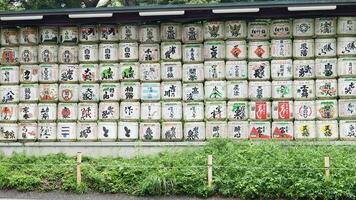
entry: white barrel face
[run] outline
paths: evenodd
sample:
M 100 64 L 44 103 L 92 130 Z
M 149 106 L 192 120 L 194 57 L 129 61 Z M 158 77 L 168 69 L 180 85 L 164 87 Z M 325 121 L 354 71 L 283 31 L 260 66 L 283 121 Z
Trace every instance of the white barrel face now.
M 138 43 L 134 42 L 126 42 L 122 43 L 119 43 L 119 57 L 118 55 L 119 61 L 127 62 L 125 61 L 137 61 L 139 57 Z
M 38 133 L 37 123 L 20 123 L 19 125 L 18 140 L 27 141 L 33 141 L 37 139 Z
M 229 91 L 231 92 L 227 92 L 227 99 L 231 100 L 235 100 L 246 99 L 248 98 L 248 82 L 245 80 L 238 80 L 236 81 L 227 81 L 227 91 Z
M 203 121 L 204 119 L 204 104 L 201 102 L 191 102 L 187 103 L 183 103 L 183 117 L 184 121 Z
M 227 61 L 225 65 L 225 71 L 226 69 L 225 75 L 227 80 L 234 80 L 247 79 L 247 71 L 248 73 L 247 66 L 247 61 Z
M 315 101 L 294 101 L 294 107 L 295 119 L 298 120 L 315 120 L 316 114 L 316 112 Z
M 99 96 L 100 101 L 119 101 L 120 99 L 120 83 L 103 83 L 99 85 L 101 86 L 100 87 L 99 91 L 100 97 Z
M 356 82 L 356 78 L 342 78 L 338 79 L 338 90 L 339 94 L 338 95 L 342 98 L 352 98 L 356 97 L 356 87 L 355 89 Z
M 325 58 L 323 59 L 315 59 L 315 69 L 316 77 L 319 78 L 323 79 L 326 78 L 336 78 L 337 76 L 337 64 L 338 66 L 337 59 L 335 58 Z
M 95 103 L 79 103 L 78 106 L 78 120 L 83 122 L 92 121 L 94 122 L 95 121 L 98 119 L 98 105 Z
M 166 61 L 178 61 L 182 59 L 182 47 L 181 42 L 162 42 L 161 45 L 161 60 Z
M 286 19 L 272 20 L 270 27 L 270 34 L 271 38 L 290 38 L 292 37 L 293 29 L 291 20 Z
M 203 44 L 184 44 L 182 48 L 183 48 L 182 52 L 183 60 L 184 63 L 194 63 L 203 62 L 204 60 L 204 54 L 203 50 L 204 48 Z
M 184 123 L 184 139 L 188 141 L 200 141 L 205 140 L 206 137 L 205 132 L 205 123 L 203 122 L 186 122 L 188 123 Z
M 252 100 L 268 100 L 272 97 L 271 86 L 271 82 L 269 81 L 250 81 L 249 84 L 249 98 Z
M 323 17 L 319 18 L 316 18 L 315 21 L 315 35 L 318 36 L 322 37 L 335 36 L 336 34 L 337 28 L 336 24 L 337 18 L 335 17 Z
M 142 25 L 144 26 L 140 26 L 139 30 L 139 34 L 140 42 L 143 43 L 155 43 L 160 42 L 161 38 L 160 37 L 160 29 L 158 25 Z M 125 36 L 127 39 L 126 35 Z
M 225 79 L 225 62 L 223 61 L 205 61 L 204 64 L 204 74 L 205 80 L 220 80 Z
M 92 122 L 86 123 L 81 122 L 77 123 L 77 140 L 80 141 L 96 141 L 97 139 L 97 124 L 96 122 Z
M 294 84 L 293 87 L 294 98 L 297 100 L 307 100 L 314 99 L 316 91 L 315 90 L 315 81 L 313 80 L 296 80 L 292 83 Z
M 36 27 L 23 27 L 19 29 L 19 43 L 22 45 L 34 45 L 38 44 L 39 41 L 38 36 L 38 28 Z
M 38 47 L 36 46 L 20 46 L 19 49 L 19 60 L 20 64 L 36 64 L 38 61 Z
M 58 59 L 59 63 L 66 64 L 74 64 L 78 63 L 78 46 L 66 46 L 61 45 L 58 49 Z
M 1 31 L 1 46 L 15 46 L 19 44 L 19 37 L 18 30 L 15 28 L 2 28 Z
M 291 39 L 282 39 L 278 40 L 274 39 L 275 40 L 271 40 L 271 57 L 274 58 L 291 58 L 292 56 L 293 51 L 292 50 L 293 44 Z
M 58 64 L 40 64 L 39 67 L 39 77 L 38 79 L 40 83 L 50 83 L 57 82 L 59 79 L 59 69 Z
M 17 66 L 3 66 L 1 67 L 0 68 L 0 84 L 5 85 L 10 84 L 8 85 L 14 84 L 18 84 L 19 82 L 19 67 Z M 28 78 L 30 78 L 30 75 L 28 75 Z
M 184 82 L 203 82 L 204 80 L 204 64 L 184 64 L 183 67 L 183 76 L 182 78 Z
M 183 127 L 182 122 L 163 122 L 162 125 L 162 139 L 169 141 L 183 140 Z
M 261 21 L 258 21 L 254 22 L 249 22 L 248 24 L 247 39 L 252 40 L 267 40 L 270 38 L 269 27 L 268 22 Z
M 205 96 L 205 100 L 225 100 L 226 98 L 226 81 L 206 81 L 205 84 L 205 88 L 204 92 Z
M 119 59 L 119 44 L 115 43 L 103 43 L 99 44 L 99 61 L 102 62 L 117 62 Z
M 98 62 L 99 58 L 98 57 L 98 44 L 79 44 L 78 49 L 79 47 L 78 58 L 79 62 L 82 63 L 93 63 Z
M 247 121 L 229 121 L 227 125 L 227 129 L 229 136 L 227 137 L 234 139 L 248 139 L 249 137 L 249 126 Z
M 37 111 L 38 109 L 37 117 L 38 121 L 43 122 L 47 122 L 56 121 L 57 119 L 57 104 L 55 103 L 40 103 L 39 102 Z
M 317 38 L 316 40 L 315 38 L 315 56 L 318 57 L 331 57 L 336 56 L 337 49 L 336 46 L 336 39 L 334 38 L 324 38 L 326 39 L 321 38 Z
M 98 42 L 99 40 L 99 36 L 98 29 L 97 25 L 84 25 L 79 27 L 79 41 L 82 43 Z
M 39 89 L 39 85 L 37 84 L 21 84 L 20 87 L 20 102 L 36 102 L 38 101 Z
M 119 40 L 119 37 L 118 26 L 113 24 L 103 24 L 99 26 L 99 40 L 102 42 L 114 42 Z
M 160 59 L 160 45 L 158 44 L 140 44 L 139 47 L 139 61 L 142 62 L 158 62 Z
M 161 73 L 160 71 L 161 67 L 159 63 L 144 63 L 140 64 L 140 80 L 144 82 L 155 82 L 155 81 L 159 82 L 161 78 Z
M 60 43 L 76 44 L 78 42 L 79 36 L 79 32 L 78 27 L 72 26 L 70 27 L 60 27 L 59 29 L 60 39 Z
M 209 22 L 204 22 L 203 26 L 204 32 L 204 38 L 205 40 L 209 40 L 224 39 L 224 32 L 225 34 L 224 26 L 224 22 L 222 21 L 207 21 Z
M 293 71 L 294 77 L 294 79 L 313 79 L 315 76 L 315 61 L 313 60 L 294 60 L 293 63 L 294 73 Z
M 183 33 L 182 38 L 183 43 L 199 43 L 203 42 L 203 27 L 201 23 L 193 23 L 191 24 L 184 24 L 182 30 L 183 28 L 182 35 Z
M 16 123 L 1 123 L 0 128 L 0 141 L 16 141 L 18 136 L 17 137 L 18 129 L 18 124 Z
M 39 141 L 55 141 L 57 137 L 57 124 L 55 123 L 38 123 L 38 129 L 37 131 L 38 135 L 37 137 Z
M 356 101 L 353 99 L 340 99 L 338 103 L 339 118 L 344 119 L 352 119 L 356 118 Z
M 248 64 L 248 79 L 251 80 L 255 81 L 262 80 L 269 80 L 271 75 L 271 72 L 270 65 L 269 61 L 250 61 Z
M 37 118 L 37 110 L 38 108 L 36 103 L 28 104 L 30 103 L 23 104 L 25 103 L 21 103 L 17 106 L 19 106 L 19 121 L 22 122 L 36 122 Z
M 213 101 L 209 102 L 206 102 L 205 105 L 205 119 L 210 121 L 225 120 L 227 111 L 226 113 L 227 106 L 225 101 Z
M 227 115 L 228 119 L 232 121 L 236 120 L 240 121 L 241 120 L 247 120 L 249 116 L 248 102 L 246 101 L 229 101 L 227 107 Z
M 115 122 L 98 122 L 97 132 L 98 140 L 103 141 L 116 141 L 118 137 L 118 124 Z
M 162 82 L 161 85 L 161 96 L 162 100 L 181 100 L 182 98 L 182 83 L 179 81 L 175 81 L 177 82 Z
M 79 66 L 75 64 L 61 64 L 59 67 L 59 81 L 61 82 L 72 83 L 76 83 L 79 79 Z
M 99 115 L 98 113 L 99 120 L 104 121 L 115 121 L 119 119 L 120 112 L 119 111 L 120 107 L 118 102 L 103 102 L 99 103 Z
M 78 100 L 81 102 L 95 102 L 99 101 L 100 97 L 101 97 L 100 94 L 99 84 L 91 83 L 84 83 L 79 85 L 79 95 Z M 104 83 L 103 83 L 101 84 L 106 84 Z M 108 95 L 110 95 L 109 93 Z
M 294 124 L 294 135 L 295 139 L 315 139 L 317 138 L 316 129 L 316 122 L 314 121 L 295 121 Z
M 59 101 L 62 102 L 78 102 L 79 96 L 78 98 L 79 85 L 77 84 L 60 84 L 59 87 Z
M 316 127 L 318 135 L 317 137 L 320 139 L 331 139 L 335 140 L 339 138 L 338 126 L 338 122 L 336 120 L 332 120 L 330 121 L 317 121 L 316 123 Z
M 165 81 L 182 80 L 182 63 L 180 62 L 162 62 L 161 65 L 161 80 Z
M 142 103 L 141 104 L 141 112 L 140 119 L 146 121 L 159 121 L 161 118 L 161 106 L 160 102 L 144 102 Z
M 314 57 L 314 39 L 294 39 L 293 44 L 293 57 L 296 59 L 309 59 Z
M 261 122 L 253 121 L 249 123 L 249 139 L 270 139 L 271 137 L 271 123 L 269 122 Z
M 182 102 L 178 101 L 173 101 L 175 102 L 162 102 L 162 107 L 161 112 L 162 110 L 162 120 L 165 121 L 182 121 L 183 110 L 182 106 Z
M 205 60 L 220 60 L 225 59 L 225 42 L 223 41 L 208 41 L 204 42 L 204 56 Z
M 120 119 L 124 121 L 139 121 L 140 117 L 140 102 L 121 102 L 120 105 Z
M 20 98 L 20 96 L 19 92 L 20 88 L 19 85 L 13 85 L 10 87 L 5 85 L 1 85 L 3 86 L 0 86 L 0 93 L 1 103 L 18 103 Z
M 274 80 L 291 80 L 293 76 L 293 63 L 292 59 L 287 59 L 285 60 L 272 60 L 271 63 L 271 78 Z
M 161 40 L 164 41 L 178 41 L 182 39 L 182 25 L 179 23 L 163 23 L 159 26 L 161 26 L 160 31 Z
M 118 124 L 118 139 L 121 140 L 137 140 L 139 137 L 139 124 L 138 122 L 134 122 L 120 121 Z
M 147 122 L 141 122 L 140 125 L 140 139 L 144 141 L 149 141 L 160 140 L 161 138 L 161 128 L 159 123 Z
M 157 27 L 148 27 L 147 25 L 146 29 L 140 28 L 140 31 L 138 26 L 134 24 L 122 24 L 124 25 L 119 25 L 118 31 L 118 35 L 119 41 L 137 41 L 139 38 L 139 34 L 141 39 L 142 38 L 141 42 L 146 42 L 149 40 L 153 39 L 153 38 L 158 41 L 156 37 L 160 38 L 159 37 L 159 34 L 157 37 Z
M 356 75 L 356 58 L 355 58 L 349 57 L 351 58 L 339 58 L 337 62 L 339 64 L 337 65 L 338 71 L 338 76 L 341 77 L 355 77 Z
M 99 80 L 102 82 L 114 82 L 119 80 L 119 65 L 116 63 L 103 63 L 99 65 Z
M 340 135 L 340 139 L 349 140 L 355 140 L 356 138 L 356 131 L 355 133 L 356 121 L 354 120 L 341 120 L 340 119 L 339 124 L 340 132 L 339 130 Z
M 283 140 L 292 140 L 294 136 L 294 131 L 293 122 L 272 122 L 272 138 Z
M 337 55 L 340 57 L 351 56 L 355 56 L 356 54 L 356 47 L 355 45 L 356 37 L 338 37 L 337 42 Z
M 242 20 L 233 20 L 229 21 L 225 21 L 225 39 L 245 39 L 247 36 L 247 25 L 246 21 Z
M 77 123 L 75 122 L 61 122 L 57 123 L 57 139 L 60 141 L 75 141 L 77 136 Z
M 337 28 L 337 34 L 340 35 L 351 35 L 356 34 L 356 17 L 338 17 Z
M 207 139 L 220 138 L 226 138 L 228 137 L 227 132 L 227 122 L 218 122 L 214 121 L 212 122 L 206 123 L 206 137 Z
M 51 45 L 45 44 L 47 45 L 39 45 L 38 48 L 38 62 L 41 63 L 57 63 L 58 61 L 58 46 L 56 45 Z
M 3 122 L 17 122 L 19 113 L 19 109 L 17 104 L 0 104 L 0 120 Z
M 99 70 L 98 64 L 80 64 L 79 67 L 79 74 L 80 72 L 79 78 L 79 82 L 97 82 L 99 79 L 98 68 Z
M 293 36 L 296 37 L 310 37 L 314 36 L 314 19 L 309 18 L 307 19 L 294 19 L 293 22 Z
M 138 82 L 122 82 L 120 87 L 121 91 L 120 90 L 121 97 L 120 95 L 121 100 L 126 101 L 136 101 L 140 100 L 140 92 L 141 94 L 140 83 Z
M 204 88 L 203 83 L 184 83 L 183 86 L 183 92 L 182 97 L 184 101 L 203 101 L 204 99 Z

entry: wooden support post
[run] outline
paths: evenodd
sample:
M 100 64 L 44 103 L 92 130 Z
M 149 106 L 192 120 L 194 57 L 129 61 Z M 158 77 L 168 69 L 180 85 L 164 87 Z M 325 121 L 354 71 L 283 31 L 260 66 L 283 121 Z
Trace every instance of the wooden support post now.
M 81 178 L 82 180 L 81 173 L 81 167 L 82 157 L 81 152 L 77 152 L 77 175 L 76 173 L 77 179 L 77 185 L 79 186 L 81 183 Z
M 325 157 L 324 160 L 325 175 L 328 180 L 330 177 L 330 158 L 329 157 Z
M 212 185 L 212 178 L 213 180 L 212 176 L 213 178 L 212 167 L 213 163 L 212 158 L 213 160 L 212 155 L 208 155 L 208 186 L 211 187 Z

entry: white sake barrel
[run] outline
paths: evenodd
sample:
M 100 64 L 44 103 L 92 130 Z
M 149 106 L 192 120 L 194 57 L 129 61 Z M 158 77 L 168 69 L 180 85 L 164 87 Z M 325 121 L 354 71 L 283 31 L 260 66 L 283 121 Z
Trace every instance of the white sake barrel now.
M 229 101 L 227 107 L 227 114 L 228 120 L 239 120 L 237 121 L 244 120 L 248 120 L 249 115 L 248 112 L 248 102 L 246 101 Z
M 100 98 L 100 95 L 99 84 L 91 83 L 84 83 L 79 85 L 79 98 L 78 98 L 80 102 L 98 102 Z
M 138 121 L 140 118 L 140 102 L 121 102 L 120 105 L 120 120 L 134 121 Z
M 179 23 L 161 23 L 160 26 L 160 32 L 161 40 L 164 41 L 180 41 L 182 38 L 182 25 Z
M 59 69 L 58 64 L 40 64 L 39 67 L 39 77 L 38 79 L 40 83 L 50 83 L 57 82 L 59 79 Z
M 120 93 L 120 98 L 125 101 L 135 101 L 140 100 L 140 94 L 141 90 L 140 87 L 140 83 L 138 82 L 121 82 Z
M 297 100 L 305 100 L 314 99 L 316 91 L 315 90 L 315 81 L 313 80 L 295 80 L 293 83 L 293 95 L 296 101 Z
M 52 121 L 56 121 L 57 117 L 57 104 L 55 103 L 40 103 L 39 102 L 37 111 L 38 109 L 37 117 L 38 121 L 47 121 L 45 122 Z
M 118 124 L 118 139 L 121 140 L 137 140 L 139 136 L 139 123 L 137 122 L 132 122 L 120 121 Z
M 1 103 L 18 103 L 20 98 L 19 89 L 20 88 L 19 85 L 11 85 L 11 87 L 6 85 L 1 85 L 0 88 L 0 93 Z
M 250 61 L 248 64 L 248 79 L 251 80 L 269 80 L 271 76 L 270 63 L 269 61 Z
M 37 137 L 39 141 L 55 141 L 57 136 L 57 124 L 55 123 L 38 123 L 38 129 L 37 131 L 38 135 Z
M 337 120 L 331 120 L 329 121 L 317 121 L 316 124 L 317 130 L 316 130 L 318 135 L 318 139 L 332 139 L 337 140 L 339 137 L 338 127 L 338 123 Z
M 205 84 L 204 95 L 205 93 L 205 100 L 225 100 L 226 98 L 226 81 L 206 81 Z
M 20 65 L 20 82 L 23 83 L 34 83 L 38 82 L 39 74 L 40 70 L 38 65 Z M 15 77 L 17 77 L 16 75 Z
M 205 61 L 204 64 L 204 72 L 205 80 L 218 80 L 225 79 L 225 62 L 223 61 Z
M 36 46 L 20 46 L 19 49 L 19 60 L 20 64 L 36 64 L 38 61 L 38 47 Z
M 161 78 L 164 82 L 165 81 L 182 80 L 182 63 L 180 62 L 162 62 L 161 65 Z
M 151 141 L 160 140 L 161 136 L 161 130 L 160 123 L 152 122 L 141 122 L 139 126 L 140 126 L 140 139 L 144 141 Z
M 69 64 L 73 64 L 78 63 L 78 46 L 66 46 L 61 45 L 58 49 L 58 62 L 60 63 Z
M 162 82 L 161 85 L 161 94 L 162 100 L 181 100 L 182 98 L 182 83 L 179 81 L 173 81 L 171 82 Z
M 112 142 L 117 140 L 118 136 L 118 131 L 117 122 L 98 122 L 97 133 L 99 142 L 100 141 L 112 141 Z
M 293 81 L 272 81 L 272 98 L 275 99 L 292 99 L 293 97 Z
M 38 44 L 39 41 L 38 36 L 38 28 L 36 27 L 21 27 L 19 30 L 19 43 L 22 45 L 34 45 Z
M 225 121 L 212 121 L 208 123 L 206 123 L 206 137 L 207 139 L 220 138 L 226 138 L 228 137 L 227 133 L 227 122 Z
M 19 82 L 19 67 L 17 66 L 1 66 L 0 69 L 0 84 L 4 85 L 7 84 L 18 84 Z
M 161 97 L 160 96 L 160 90 L 161 88 L 160 83 L 142 83 L 141 86 L 141 100 L 144 101 L 159 101 Z
M 313 58 L 314 56 L 314 39 L 294 39 L 293 42 L 293 57 L 296 59 L 304 59 Z
M 100 84 L 100 101 L 119 101 L 120 99 L 120 83 L 104 83 Z
M 303 18 L 301 19 L 294 19 L 293 22 L 293 36 L 296 37 L 310 37 L 314 36 L 314 19 L 312 18 Z
M 144 63 L 140 64 L 140 80 L 143 82 L 149 82 L 156 81 L 160 81 L 160 77 L 161 73 L 160 70 L 161 68 L 160 63 Z
M 98 118 L 98 107 L 97 103 L 79 103 L 78 106 L 78 120 L 81 121 L 96 121 Z
M 344 119 L 351 119 L 349 118 L 355 119 L 356 117 L 356 103 L 355 99 L 340 99 L 338 103 L 339 118 Z
M 292 30 L 292 24 L 291 20 L 287 19 L 279 19 L 275 20 L 272 20 L 270 27 L 270 34 L 271 38 L 275 39 L 278 38 L 291 38 L 292 36 L 293 31 Z
M 204 80 L 204 64 L 202 63 L 198 63 L 196 64 L 183 64 L 183 82 L 203 82 Z
M 17 47 L 2 47 L 1 50 L 1 65 L 15 65 L 19 63 L 19 48 Z
M 74 26 L 69 26 L 65 27 L 59 27 L 60 41 L 60 43 L 69 43 L 76 44 L 78 42 L 79 32 L 78 27 Z
M 265 101 L 253 101 L 249 102 L 249 119 L 252 120 L 267 120 L 271 119 L 271 102 Z
M 182 33 L 182 39 L 183 43 L 199 43 L 203 42 L 203 28 L 201 23 L 191 23 L 189 24 L 183 24 Z
M 316 112 L 315 101 L 294 101 L 294 110 L 295 116 L 294 116 L 296 120 L 315 120 L 316 114 Z
M 277 39 L 279 40 L 273 39 L 275 40 L 271 40 L 271 57 L 274 58 L 291 58 L 292 56 L 293 51 L 291 50 L 293 49 L 292 40 L 290 39 Z
M 246 121 L 229 121 L 227 125 L 227 131 L 229 135 L 228 137 L 232 139 L 248 139 L 249 135 L 249 131 L 248 122 Z
M 268 41 L 250 41 L 248 44 L 248 58 L 251 60 L 262 60 L 269 59 L 270 55 L 270 45 Z
M 119 25 L 118 29 L 119 41 L 136 41 L 139 39 L 139 35 L 140 33 L 140 37 L 142 36 L 141 34 L 141 29 L 139 33 L 138 26 L 133 24 L 121 24 L 123 25 Z M 147 32 L 145 32 L 147 37 L 145 38 L 151 38 L 151 32 L 158 31 L 158 30 L 154 29 L 156 30 L 144 30 Z M 154 35 L 153 37 L 155 37 Z M 141 42 L 143 42 L 142 40 Z
M 340 56 L 355 56 L 356 54 L 356 37 L 338 37 L 337 42 L 337 55 Z
M 99 80 L 102 82 L 113 82 L 118 81 L 120 76 L 119 77 L 119 72 L 118 67 L 119 69 L 119 64 L 115 63 L 102 63 L 100 64 L 99 65 Z
M 137 61 L 139 57 L 138 44 L 139 43 L 133 42 L 127 42 L 123 43 L 119 43 L 119 51 L 118 49 L 119 54 L 118 56 L 120 61 Z
M 160 30 L 159 25 L 143 25 L 139 27 L 139 39 L 141 43 L 156 43 L 160 42 L 161 39 L 160 34 Z
M 97 123 L 95 122 L 80 122 L 78 123 L 77 124 L 77 141 L 96 141 L 97 139 Z
M 337 34 L 340 35 L 351 35 L 356 34 L 356 17 L 338 17 L 337 28 Z
M 294 75 L 294 79 L 313 79 L 315 76 L 315 61 L 313 60 L 295 60 L 293 61 Z
M 177 61 L 182 59 L 182 47 L 181 42 L 162 42 L 161 45 L 161 60 L 166 61 Z
M 316 82 L 316 97 L 320 99 L 323 98 L 336 98 L 338 93 L 337 89 L 337 80 L 335 79 L 317 79 Z
M 119 119 L 119 113 L 120 115 L 119 108 L 119 103 L 117 102 L 100 102 L 99 105 L 99 120 L 106 121 L 115 121 Z
M 119 64 L 118 72 L 119 78 L 122 81 L 136 81 L 140 80 L 139 65 L 139 63 L 135 62 L 125 62 Z M 150 66 L 154 65 L 155 66 L 160 64 L 147 64 L 144 66 Z M 144 65 L 143 63 L 142 65 Z
M 78 57 L 79 62 L 84 63 L 93 63 L 98 62 L 98 44 L 79 44 L 79 48 Z
M 294 116 L 293 101 L 273 101 L 272 104 L 272 119 L 276 121 L 280 120 L 282 121 L 286 121 L 293 120 Z
M 347 58 L 339 58 L 337 62 L 338 74 L 339 77 L 356 77 L 356 58 L 348 57 L 350 58 L 345 57 Z
M 83 43 L 92 42 L 98 42 L 99 40 L 98 28 L 97 25 L 83 25 L 79 27 L 79 41 Z
M 225 71 L 226 79 L 229 80 L 234 80 L 247 79 L 247 61 L 243 60 L 244 61 L 227 61 L 225 65 L 225 67 L 226 73 Z
M 161 106 L 160 102 L 144 102 L 140 104 L 142 105 L 141 106 L 140 119 L 144 121 L 159 121 L 161 118 Z
M 162 139 L 169 141 L 175 141 L 182 140 L 183 138 L 183 127 L 182 122 L 163 122 L 162 125 Z
M 57 139 L 60 141 L 74 141 L 76 140 L 77 132 L 77 123 L 75 122 L 59 122 L 57 125 Z
M 16 122 L 18 120 L 19 108 L 17 104 L 0 104 L 0 120 L 6 122 Z
M 200 121 L 204 120 L 204 103 L 202 102 L 190 102 L 186 103 L 183 103 L 183 120 L 186 121 Z
M 21 84 L 20 87 L 20 94 L 19 92 L 20 97 L 20 101 L 23 102 L 36 102 L 38 101 L 39 89 L 39 85 L 37 84 Z
M 334 38 L 319 38 L 315 39 L 315 56 L 318 57 L 332 57 L 336 56 L 336 39 Z
M 115 24 L 101 24 L 99 27 L 99 40 L 102 42 L 115 42 L 119 40 L 118 26 Z
M 291 80 L 293 76 L 293 60 L 291 59 L 287 59 L 285 60 L 272 60 L 271 63 L 271 76 L 273 80 Z
M 62 102 L 78 102 L 79 98 L 79 94 L 78 93 L 79 89 L 79 85 L 77 84 L 60 84 L 59 87 L 59 101 Z
M 78 118 L 78 107 L 77 103 L 59 103 L 58 106 L 58 114 L 57 119 L 60 121 L 76 121 Z
M 19 40 L 18 42 L 19 36 L 18 29 L 16 28 L 2 28 L 1 31 L 1 46 L 15 46 L 19 44 Z
M 184 83 L 183 86 L 183 92 L 182 97 L 184 101 L 203 101 L 204 99 L 204 88 L 203 83 Z
M 139 61 L 142 62 L 159 62 L 160 60 L 160 45 L 155 43 L 156 44 L 140 44 L 139 47 Z
M 21 103 L 17 106 L 19 106 L 19 121 L 22 122 L 32 122 L 37 120 L 37 104 L 35 103 Z
M 79 77 L 79 82 L 97 82 L 99 78 L 98 69 L 98 64 L 80 64 L 79 67 L 80 76 Z
M 356 129 L 355 131 L 356 124 L 356 120 L 340 120 L 339 123 L 339 127 L 340 139 L 347 140 L 355 140 L 356 138 Z
M 270 139 L 271 137 L 271 123 L 269 122 L 263 122 L 255 121 L 251 121 L 249 124 L 249 139 Z
M 188 141 L 200 141 L 205 140 L 206 136 L 205 127 L 205 122 L 186 122 L 188 123 L 184 123 L 184 139 Z
M 225 51 L 226 59 L 229 60 L 243 60 L 247 58 L 247 45 L 245 40 L 230 40 L 226 41 L 226 53 Z
M 205 103 L 205 116 L 206 120 L 212 121 L 219 120 L 225 120 L 227 115 L 227 110 L 226 112 L 227 106 L 225 101 L 209 101 Z
M 75 64 L 63 64 L 59 65 L 59 82 L 74 83 L 78 82 L 79 76 L 79 66 Z
M 227 81 L 227 91 L 230 91 L 228 92 L 227 93 L 227 97 L 229 100 L 246 99 L 248 98 L 248 82 L 245 80 L 239 80 L 235 81 Z
M 173 101 L 175 102 L 162 102 L 162 120 L 165 121 L 181 121 L 182 119 L 182 102 L 178 101 Z
M 272 122 L 272 138 L 282 140 L 293 140 L 294 130 L 293 122 Z
M 338 115 L 338 105 L 337 100 L 317 100 L 316 103 L 316 109 L 317 113 L 316 118 L 319 120 L 326 120 L 337 119 Z
M 115 43 L 103 43 L 99 44 L 99 61 L 102 62 L 117 62 L 119 59 L 119 44 Z
M 270 38 L 270 35 L 269 30 L 270 30 L 268 21 L 262 20 L 261 21 L 249 22 L 248 25 L 247 35 L 247 39 L 252 40 L 266 40 Z
M 41 26 L 40 28 L 39 26 L 40 43 L 44 44 L 45 43 L 50 43 L 57 44 L 59 37 L 59 30 L 57 26 Z
M 19 123 L 19 129 L 18 136 L 18 140 L 25 141 L 32 141 L 36 140 L 38 135 L 37 131 L 37 123 Z
M 207 21 L 203 23 L 204 33 L 204 40 L 209 40 L 224 39 L 225 36 L 224 23 L 223 21 Z
M 295 121 L 294 124 L 294 138 L 298 140 L 299 139 L 316 139 L 316 122 L 314 121 Z
M 183 62 L 186 63 L 193 63 L 202 62 L 204 61 L 203 50 L 203 44 L 187 44 L 183 45 L 183 51 L 182 49 L 183 58 Z
M 225 35 L 225 39 L 245 39 L 247 36 L 247 24 L 245 20 L 233 20 L 229 21 L 225 21 L 225 29 L 224 27 Z
M 1 123 L 0 126 L 0 141 L 16 141 L 17 139 L 18 128 L 18 124 L 16 123 Z
M 56 63 L 58 60 L 58 46 L 56 45 L 39 45 L 38 48 L 38 62 L 41 63 Z
M 332 36 L 336 35 L 336 28 L 337 30 L 336 21 L 337 17 L 323 17 L 319 18 L 315 18 L 315 35 L 318 36 L 324 37 L 325 36 Z
M 271 86 L 271 82 L 269 81 L 250 81 L 249 84 L 249 98 L 252 100 L 267 100 L 271 98 L 272 97 Z
M 340 78 L 338 81 L 338 91 L 339 97 L 344 98 L 351 98 L 356 97 L 356 86 L 355 88 L 356 82 L 356 78 Z
M 204 59 L 207 60 L 221 60 L 225 59 L 225 42 L 223 41 L 208 41 L 204 42 Z
M 337 59 L 335 58 L 329 58 L 321 59 L 319 58 L 315 60 L 315 69 L 316 77 L 319 78 L 336 78 L 337 74 L 337 64 L 338 66 Z

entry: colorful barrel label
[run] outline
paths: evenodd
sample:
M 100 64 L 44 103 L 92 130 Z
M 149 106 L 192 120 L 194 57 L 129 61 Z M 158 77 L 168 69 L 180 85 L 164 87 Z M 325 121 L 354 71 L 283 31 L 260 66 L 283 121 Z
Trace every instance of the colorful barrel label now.
M 249 115 L 248 114 L 248 102 L 246 101 L 229 101 L 227 107 L 227 115 L 229 120 L 247 120 Z
M 273 120 L 293 120 L 294 113 L 293 110 L 293 101 L 273 101 L 272 106 L 272 116 Z
M 295 119 L 298 120 L 314 120 L 316 116 L 316 114 L 315 101 L 294 101 L 294 107 Z
M 315 139 L 316 137 L 316 126 L 315 121 L 295 121 L 294 124 L 294 130 L 295 138 L 298 139 Z
M 204 93 L 205 95 L 205 99 L 214 100 L 224 100 L 226 97 L 226 81 L 206 81 L 205 84 L 205 89 Z
M 250 102 L 249 103 L 249 118 L 252 120 L 267 120 L 271 118 L 271 104 L 270 102 L 262 101 L 252 101 Z
M 84 25 L 79 28 L 79 41 L 82 42 L 95 42 L 99 41 L 99 36 L 98 32 L 97 25 Z
M 337 100 L 317 100 L 316 102 L 317 118 L 322 120 L 335 119 L 338 117 L 338 109 Z
M 77 103 L 59 103 L 58 106 L 58 115 L 57 119 L 60 121 L 76 121 L 78 118 L 78 107 Z
M 293 122 L 273 122 L 272 125 L 272 138 L 279 139 L 287 140 L 291 140 L 293 139 L 294 131 Z
M 249 138 L 252 139 L 270 139 L 271 137 L 271 126 L 270 122 L 250 122 L 249 127 Z
M 161 96 L 160 97 L 160 92 L 161 88 L 160 83 L 142 83 L 141 86 L 141 100 L 146 101 L 156 101 L 160 100 Z
M 118 26 L 113 24 L 101 24 L 99 28 L 99 40 L 103 42 L 110 41 L 110 42 L 117 41 L 118 41 L 119 37 L 118 30 Z

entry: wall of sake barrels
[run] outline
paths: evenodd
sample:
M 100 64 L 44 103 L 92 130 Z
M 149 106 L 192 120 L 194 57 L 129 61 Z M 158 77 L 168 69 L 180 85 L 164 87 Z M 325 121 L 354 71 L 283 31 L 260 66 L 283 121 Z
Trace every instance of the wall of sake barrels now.
M 300 19 L 208 21 L 191 23 L 131 24 L 93 24 L 77 26 L 53 26 L 1 28 L 0 105 L 0 141 L 128 141 L 132 140 L 155 141 L 200 141 L 217 137 L 241 139 L 356 139 L 356 17 L 324 17 Z

